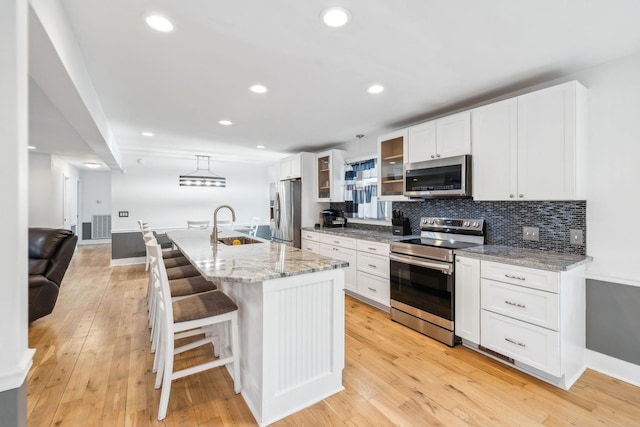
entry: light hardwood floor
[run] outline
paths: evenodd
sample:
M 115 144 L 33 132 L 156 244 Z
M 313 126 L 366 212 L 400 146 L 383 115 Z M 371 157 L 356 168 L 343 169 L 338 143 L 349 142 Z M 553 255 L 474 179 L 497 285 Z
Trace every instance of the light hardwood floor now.
M 343 375 L 344 391 L 278 422 L 274 426 L 417 426 L 458 425 L 631 426 L 640 424 L 640 388 L 588 370 L 568 393 L 460 346 L 449 348 L 396 323 L 390 321 L 387 314 L 348 297 L 346 301 L 346 364 Z M 162 423 L 156 420 L 160 391 L 153 388 L 152 360 L 147 325 L 146 294 L 147 276 L 142 265 L 109 268 L 111 245 L 79 246 L 65 277 L 54 313 L 33 323 L 29 329 L 29 343 L 36 351 L 33 366 L 28 376 L 28 425 L 33 427 L 52 426 L 194 426 L 257 425 L 242 397 L 234 394 L 232 382 L 225 369 L 220 368 L 178 380 L 173 384 L 167 417 Z M 188 364 L 189 358 L 182 358 L 175 363 Z M 206 357 L 206 348 L 196 357 Z

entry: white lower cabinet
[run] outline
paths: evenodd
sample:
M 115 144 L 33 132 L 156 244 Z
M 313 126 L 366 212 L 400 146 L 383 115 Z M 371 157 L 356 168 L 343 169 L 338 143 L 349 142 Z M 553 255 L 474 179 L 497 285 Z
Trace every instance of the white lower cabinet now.
M 322 234 L 320 240 L 320 254 L 334 259 L 338 259 L 349 263 L 349 266 L 345 270 L 345 289 L 351 291 L 356 291 L 357 287 L 357 278 L 356 271 L 357 259 L 355 247 L 356 245 L 355 239 Z
M 358 282 L 357 291 L 358 294 L 377 302 L 389 308 L 390 291 L 389 293 L 389 278 L 382 277 L 361 271 L 357 271 L 357 278 Z
M 510 363 L 519 369 L 564 389 L 569 389 L 585 370 L 585 265 L 566 271 L 549 271 L 457 256 L 456 261 L 456 334 L 463 339 L 463 344 L 493 356 L 506 363 Z
M 537 369 L 557 377 L 561 377 L 560 350 L 560 336 L 558 332 L 540 327 L 486 310 L 482 310 L 481 315 L 482 345 L 487 348 Z
M 320 234 L 315 232 L 303 231 L 301 241 L 301 249 L 307 251 L 315 253 L 320 254 Z
M 455 335 L 476 345 L 480 343 L 480 260 L 466 257 L 456 256 L 455 269 Z
M 357 240 L 357 246 L 358 262 L 357 266 L 358 270 L 358 284 L 356 297 L 360 296 L 365 298 L 367 302 L 371 301 L 379 308 L 388 310 L 390 306 L 390 292 L 389 269 L 390 265 L 389 256 L 389 245 L 385 243 L 366 241 L 368 240 Z

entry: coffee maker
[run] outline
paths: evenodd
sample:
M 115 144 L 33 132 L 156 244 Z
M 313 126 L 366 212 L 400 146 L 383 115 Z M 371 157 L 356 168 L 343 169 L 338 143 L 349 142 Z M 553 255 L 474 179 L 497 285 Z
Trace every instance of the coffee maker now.
M 347 222 L 343 212 L 338 210 L 332 209 L 326 209 L 320 212 L 320 219 L 322 227 L 332 228 L 341 227 L 345 227 Z

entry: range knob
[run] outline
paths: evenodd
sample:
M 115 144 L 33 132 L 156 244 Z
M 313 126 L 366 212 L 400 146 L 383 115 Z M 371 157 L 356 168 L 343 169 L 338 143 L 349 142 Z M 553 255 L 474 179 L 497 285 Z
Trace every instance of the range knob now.
M 470 221 L 464 221 L 463 225 L 464 227 L 468 227 L 470 225 Z
M 472 225 L 474 227 L 478 227 L 478 225 L 479 225 L 477 221 L 474 221 Z

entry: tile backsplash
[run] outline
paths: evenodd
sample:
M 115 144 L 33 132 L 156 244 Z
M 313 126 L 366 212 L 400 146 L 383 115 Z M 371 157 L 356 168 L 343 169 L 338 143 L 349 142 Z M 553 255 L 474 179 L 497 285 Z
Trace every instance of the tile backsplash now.
M 586 201 L 474 201 L 470 199 L 435 199 L 413 202 L 393 202 L 393 209 L 400 210 L 408 217 L 414 234 L 420 234 L 419 221 L 422 216 L 468 218 L 477 218 L 484 219 L 486 223 L 486 233 L 485 242 L 489 244 L 584 255 L 586 254 Z M 525 241 L 522 237 L 522 227 L 539 227 L 539 241 Z M 584 230 L 584 245 L 571 245 L 569 237 L 570 229 Z M 340 209 L 340 204 L 331 204 L 333 208 Z

